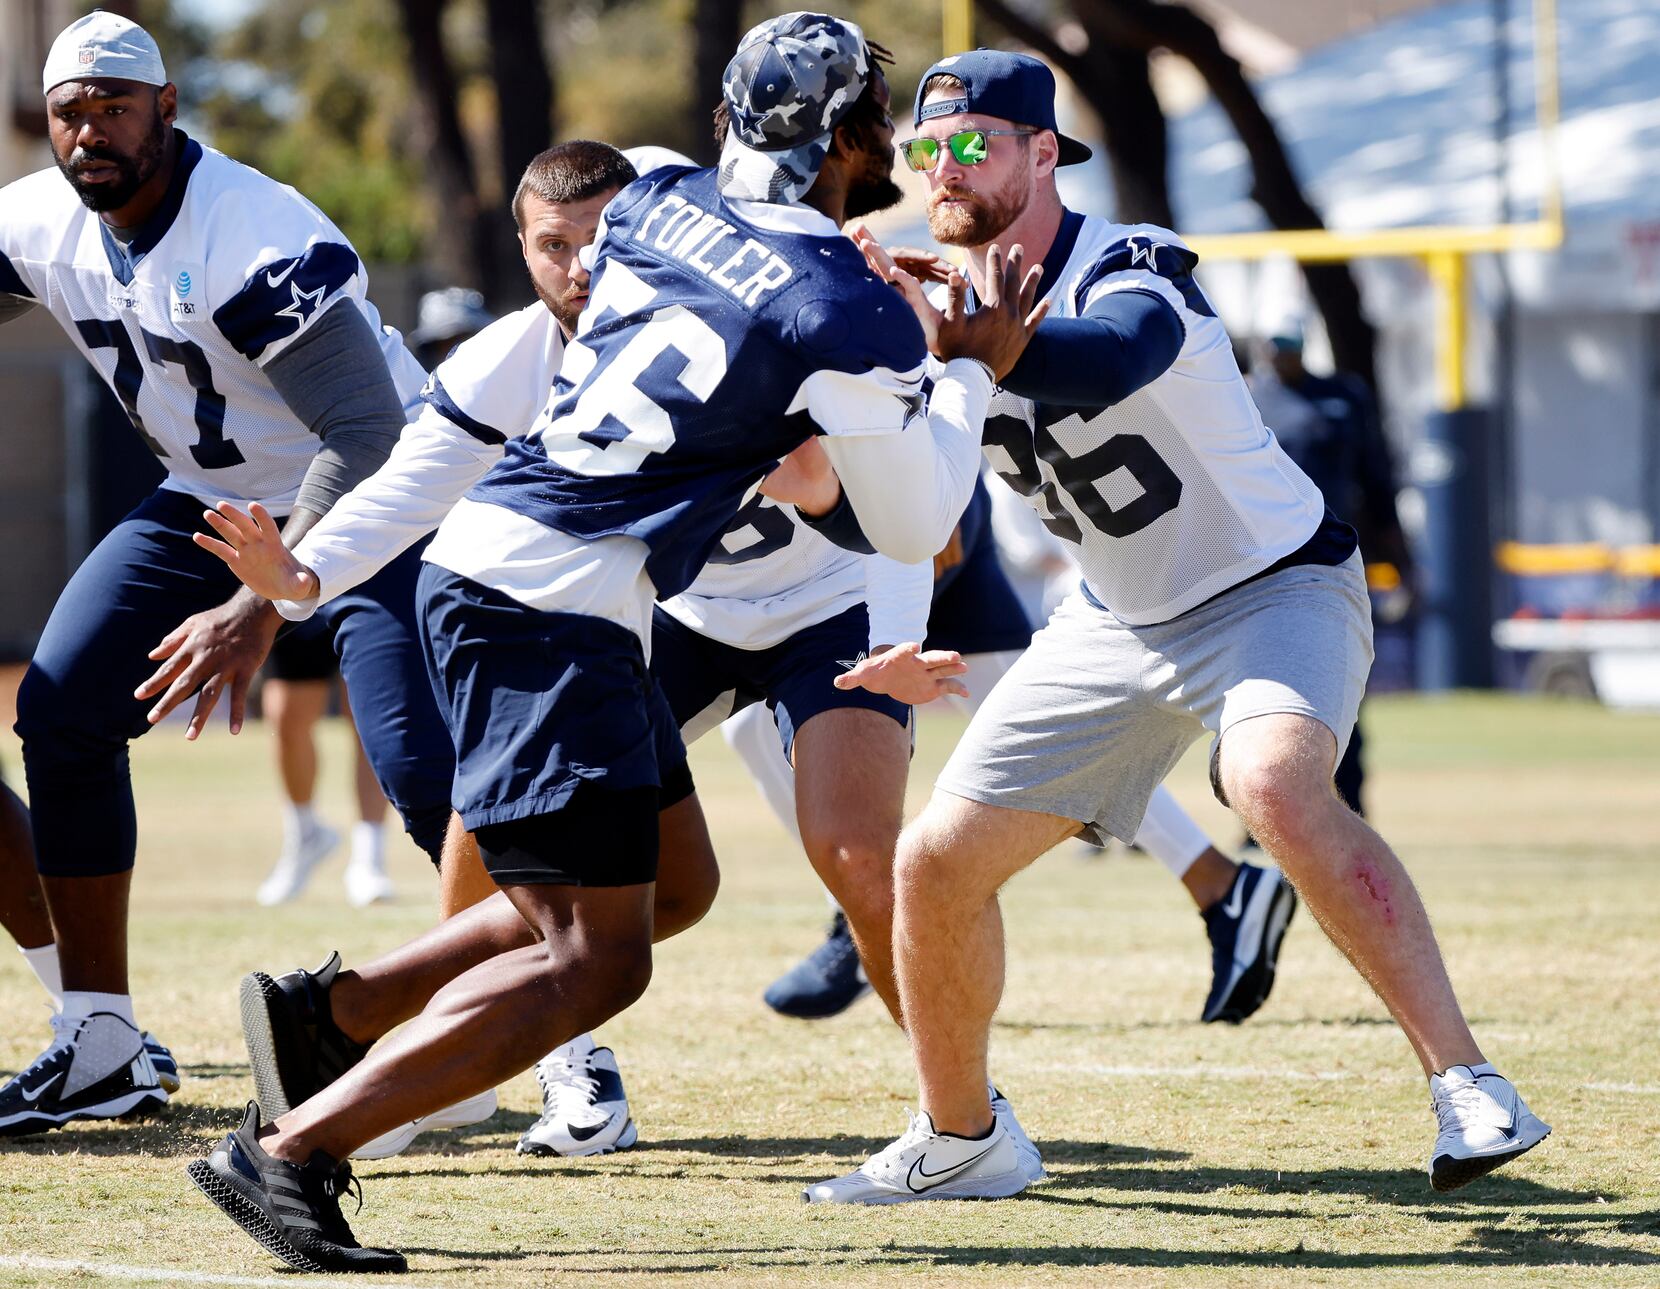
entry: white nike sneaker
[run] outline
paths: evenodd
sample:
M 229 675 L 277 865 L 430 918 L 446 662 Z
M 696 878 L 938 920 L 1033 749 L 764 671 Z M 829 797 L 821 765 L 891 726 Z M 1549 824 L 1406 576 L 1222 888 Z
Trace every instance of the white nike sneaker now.
M 361 908 L 377 903 L 392 902 L 395 898 L 395 887 L 384 867 L 384 861 L 379 862 L 354 856 L 348 863 L 343 876 L 348 902 L 352 907 Z
M 550 1052 L 537 1066 L 536 1077 L 543 1094 L 543 1112 L 539 1120 L 522 1134 L 516 1149 L 521 1154 L 572 1157 L 599 1155 L 632 1147 L 638 1140 L 637 1126 L 633 1123 L 614 1053 L 609 1048 L 593 1046 L 592 1037 L 585 1035 Z
M 1004 1129 L 1013 1143 L 1030 1184 L 1040 1184 L 1049 1180 L 1040 1153 L 1020 1124 L 1007 1098 L 993 1085 L 988 1085 L 991 1108 L 998 1122 Z
M 498 1103 L 496 1090 L 490 1089 L 482 1093 L 400 1126 L 374 1139 L 352 1152 L 352 1158 L 363 1160 L 385 1159 L 400 1154 L 422 1133 L 441 1129 L 468 1126 L 486 1121 L 496 1113 Z
M 287 838 L 273 868 L 256 892 L 256 902 L 263 907 L 277 906 L 294 900 L 302 893 L 316 868 L 333 852 L 340 840 L 340 833 L 325 824 L 320 823 L 300 838 Z
M 1475 1074 L 1468 1066 L 1452 1066 L 1442 1075 L 1432 1075 L 1429 1082 L 1439 1130 L 1428 1167 L 1432 1187 L 1440 1193 L 1455 1190 L 1535 1147 L 1550 1133 L 1550 1126 L 1534 1116 L 1509 1081 L 1496 1073 Z
M 937 1132 L 928 1113 L 908 1114 L 907 1132 L 851 1174 L 804 1188 L 803 1199 L 806 1203 L 843 1203 L 886 1204 L 921 1200 L 1002 1198 L 1017 1194 L 1029 1184 L 1027 1169 L 1001 1118 L 995 1118 L 991 1135 L 980 1139 L 969 1139 Z

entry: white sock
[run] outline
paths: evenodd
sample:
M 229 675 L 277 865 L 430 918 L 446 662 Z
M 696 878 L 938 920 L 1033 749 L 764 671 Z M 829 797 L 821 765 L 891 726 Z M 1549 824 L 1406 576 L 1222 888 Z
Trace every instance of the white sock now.
M 1211 844 L 1209 839 L 1162 783 L 1152 794 L 1143 820 L 1135 838 L 1135 845 L 1154 856 L 1179 881 Z
M 285 835 L 295 840 L 310 836 L 319 825 L 313 805 L 309 803 L 300 804 L 286 801 L 283 807 L 283 823 Z
M 63 1014 L 67 1017 L 84 1017 L 101 1012 L 111 1013 L 119 1017 L 137 1030 L 131 995 L 83 991 L 65 991 L 63 995 Z
M 52 1000 L 54 1011 L 63 1009 L 63 993 L 60 960 L 55 942 L 49 942 L 37 948 L 19 948 L 28 965 Z
M 384 830 L 382 824 L 364 821 L 360 821 L 353 826 L 351 837 L 351 865 L 371 868 L 377 872 L 384 871 Z

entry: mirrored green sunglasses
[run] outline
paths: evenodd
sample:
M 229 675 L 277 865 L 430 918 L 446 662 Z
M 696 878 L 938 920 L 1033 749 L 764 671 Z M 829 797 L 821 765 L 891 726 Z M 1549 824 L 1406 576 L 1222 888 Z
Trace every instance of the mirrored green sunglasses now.
M 989 155 L 988 139 L 993 136 L 1022 136 L 1038 133 L 1032 129 L 1010 130 L 966 130 L 952 134 L 944 141 L 920 137 L 905 141 L 898 146 L 910 169 L 919 172 L 931 171 L 937 163 L 942 144 L 948 146 L 953 157 L 960 165 L 973 166 L 985 162 Z

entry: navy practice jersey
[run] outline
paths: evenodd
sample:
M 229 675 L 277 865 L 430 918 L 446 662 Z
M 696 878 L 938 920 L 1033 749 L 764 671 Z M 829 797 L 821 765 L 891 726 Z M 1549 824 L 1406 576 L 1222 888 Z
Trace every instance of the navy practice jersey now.
M 207 502 L 260 500 L 278 514 L 286 513 L 320 444 L 316 434 L 295 418 L 262 370 L 331 307 L 357 307 L 380 332 L 379 318 L 366 296 L 366 271 L 346 238 L 319 209 L 293 190 L 179 133 L 179 159 L 159 210 L 124 245 L 86 208 L 54 167 L 0 188 L 0 293 L 37 302 L 48 309 L 122 402 L 134 426 L 169 472 L 164 486 Z M 394 333 L 382 331 L 384 353 L 402 400 L 411 408 L 425 374 Z
M 726 200 L 717 192 L 715 171 L 671 167 L 626 187 L 610 204 L 596 248 L 591 297 L 543 415 L 526 438 L 508 443 L 505 458 L 472 490 L 441 531 L 433 559 L 453 568 L 472 528 L 487 542 L 485 508 L 499 508 L 567 538 L 632 537 L 646 546 L 645 571 L 659 597 L 675 596 L 691 583 L 758 482 L 775 463 L 812 433 L 862 435 L 898 433 L 921 411 L 925 348 L 920 326 L 899 295 L 869 271 L 858 249 L 824 216 L 803 207 Z M 458 572 L 493 582 L 468 561 Z

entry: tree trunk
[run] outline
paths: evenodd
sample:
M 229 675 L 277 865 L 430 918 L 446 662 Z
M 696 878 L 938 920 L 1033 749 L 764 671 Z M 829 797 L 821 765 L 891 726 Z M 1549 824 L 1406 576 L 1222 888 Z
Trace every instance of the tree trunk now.
M 1174 222 L 1168 187 L 1167 132 L 1165 118 L 1152 87 L 1147 53 L 1092 37 L 1083 52 L 1070 52 L 1047 30 L 1000 0 L 978 0 L 978 10 L 1017 40 L 1039 52 L 1065 74 L 1095 113 L 1107 143 L 1107 158 L 1115 190 L 1117 219 L 1126 223 L 1147 222 L 1170 228 Z
M 486 15 L 490 68 L 497 98 L 497 154 L 503 194 L 499 209 L 486 214 L 484 221 L 491 248 L 490 276 L 481 288 L 492 308 L 499 310 L 530 301 L 531 291 L 522 272 L 514 225 L 507 204 L 529 162 L 556 141 L 554 72 L 544 49 L 540 0 L 487 0 Z
M 691 127 L 686 143 L 686 152 L 702 164 L 713 164 L 719 157 L 713 136 L 712 115 L 721 98 L 723 73 L 743 32 L 741 0 L 696 0 L 694 11 L 694 45 L 691 102 L 687 117 Z
M 492 249 L 488 231 L 483 225 L 477 180 L 458 116 L 456 80 L 442 40 L 441 23 L 447 0 L 396 0 L 408 42 L 412 81 L 416 89 L 412 102 L 420 153 L 427 158 L 426 179 L 440 215 L 432 231 L 433 260 L 447 285 L 461 285 L 483 290 L 491 280 Z
M 1276 229 L 1324 229 L 1323 219 L 1304 193 L 1274 122 L 1267 114 L 1237 60 L 1223 48 L 1212 24 L 1185 5 L 1147 0 L 1073 0 L 1076 9 L 1090 30 L 1100 29 L 1104 37 L 1149 52 L 1161 46 L 1186 59 L 1200 72 L 1248 152 L 1253 172 L 1252 197 Z M 1304 278 L 1324 320 L 1337 368 L 1360 376 L 1373 391 L 1377 390 L 1375 329 L 1364 314 L 1358 285 L 1348 262 L 1303 265 Z

